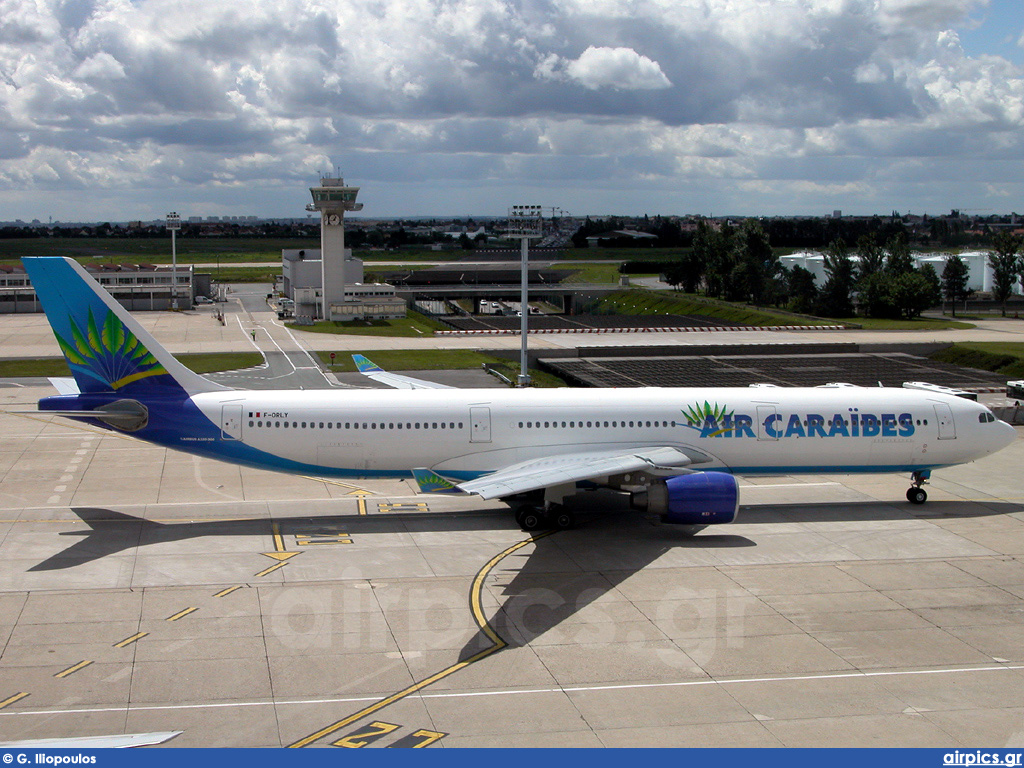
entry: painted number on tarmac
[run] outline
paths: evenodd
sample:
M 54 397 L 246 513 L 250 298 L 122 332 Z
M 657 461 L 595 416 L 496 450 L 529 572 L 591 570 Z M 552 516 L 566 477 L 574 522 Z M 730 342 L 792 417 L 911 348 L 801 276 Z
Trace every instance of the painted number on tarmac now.
M 449 734 L 445 733 L 421 729 L 412 734 L 403 737 L 388 746 L 388 748 L 423 748 L 439 740 Z
M 334 742 L 333 745 L 338 747 L 355 748 L 362 748 L 388 734 L 393 732 L 401 727 L 400 725 L 377 721 L 374 721 L 367 726 Z
M 349 748 L 362 748 L 396 731 L 403 726 L 379 721 L 374 721 L 359 730 L 333 742 L 333 746 Z M 432 730 L 421 729 L 400 738 L 393 743 L 388 745 L 388 748 L 422 748 L 438 741 L 449 734 Z

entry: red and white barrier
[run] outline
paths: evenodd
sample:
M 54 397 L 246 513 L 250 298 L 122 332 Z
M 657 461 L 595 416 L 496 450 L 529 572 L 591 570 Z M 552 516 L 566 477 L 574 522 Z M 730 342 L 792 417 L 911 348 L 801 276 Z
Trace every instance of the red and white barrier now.
M 785 326 L 742 326 L 650 327 L 602 328 L 589 328 L 529 329 L 528 334 L 592 334 L 615 333 L 667 333 L 692 332 L 762 331 L 813 330 L 844 330 L 844 325 L 787 325 Z M 480 329 L 478 330 L 452 330 L 436 331 L 434 336 L 489 335 L 520 335 L 520 329 Z

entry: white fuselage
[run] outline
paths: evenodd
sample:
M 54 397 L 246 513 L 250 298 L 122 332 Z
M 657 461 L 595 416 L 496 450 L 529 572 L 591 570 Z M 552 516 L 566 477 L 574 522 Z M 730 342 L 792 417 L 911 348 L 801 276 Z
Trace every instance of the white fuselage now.
M 698 468 L 746 474 L 913 471 L 963 463 L 991 454 L 1017 439 L 1014 428 L 995 420 L 986 407 L 964 399 L 906 389 L 846 387 L 809 388 L 659 388 L 613 389 L 242 391 L 200 393 L 191 399 L 208 418 L 222 428 L 221 439 L 240 443 L 267 457 L 266 466 L 273 467 L 276 459 L 322 469 L 324 473 L 353 476 L 407 476 L 412 468 L 428 468 L 448 477 L 467 479 L 530 459 L 619 448 L 673 447 L 702 458 Z

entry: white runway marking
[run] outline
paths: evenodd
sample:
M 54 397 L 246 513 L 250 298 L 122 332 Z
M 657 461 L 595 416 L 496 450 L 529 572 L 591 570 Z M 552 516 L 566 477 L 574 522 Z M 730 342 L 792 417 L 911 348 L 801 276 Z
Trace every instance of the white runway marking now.
M 434 693 L 419 693 L 418 697 L 427 699 L 464 698 L 496 696 L 645 689 L 720 685 L 725 686 L 759 683 L 854 679 L 878 677 L 896 677 L 1024 670 L 1024 665 L 1000 665 L 998 666 L 892 671 L 835 673 L 831 674 L 727 679 L 723 680 L 708 679 L 671 682 L 661 682 L 626 684 L 603 684 L 525 689 Z M 381 695 L 374 696 L 278 701 L 259 701 L 177 705 L 166 705 L 13 711 L 1 711 L 0 717 L 94 713 L 107 712 L 215 709 L 237 707 L 281 706 L 321 704 L 353 704 L 380 701 Z

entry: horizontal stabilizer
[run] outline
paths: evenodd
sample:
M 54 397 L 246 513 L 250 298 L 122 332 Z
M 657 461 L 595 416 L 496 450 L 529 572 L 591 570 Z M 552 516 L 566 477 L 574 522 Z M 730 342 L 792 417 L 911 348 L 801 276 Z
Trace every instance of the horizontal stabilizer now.
M 76 395 L 80 394 L 80 390 L 74 378 L 68 377 L 50 377 L 49 380 L 60 395 Z
M 9 749 L 85 749 L 128 748 L 157 745 L 167 742 L 184 731 L 167 731 L 147 733 L 57 738 L 52 738 L 20 741 L 0 742 L 0 748 Z

